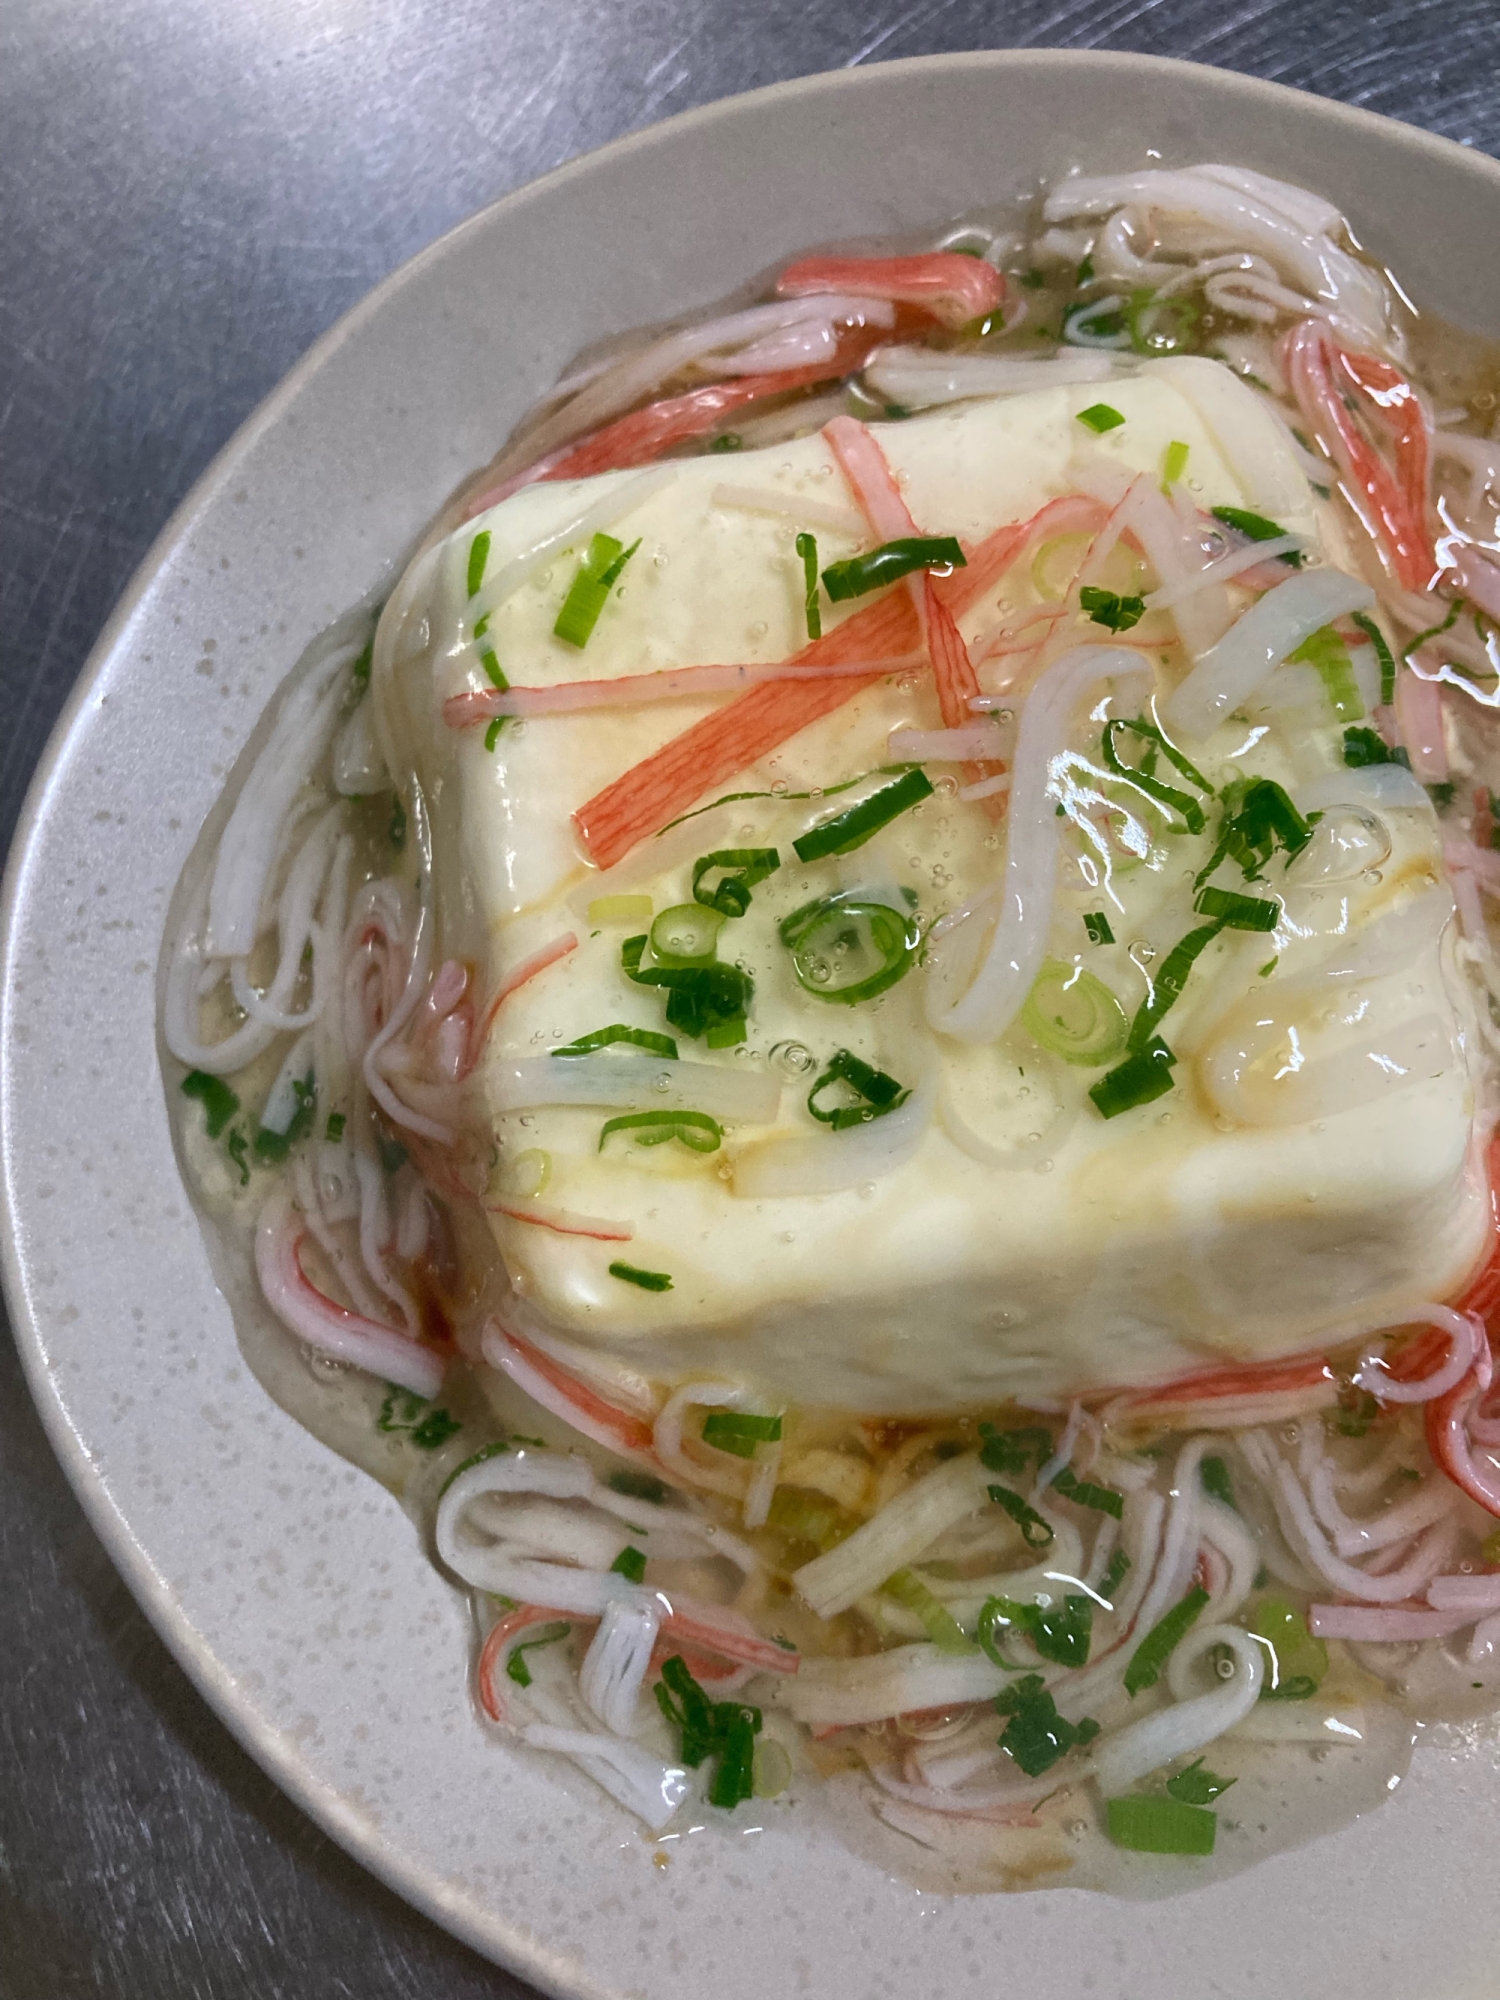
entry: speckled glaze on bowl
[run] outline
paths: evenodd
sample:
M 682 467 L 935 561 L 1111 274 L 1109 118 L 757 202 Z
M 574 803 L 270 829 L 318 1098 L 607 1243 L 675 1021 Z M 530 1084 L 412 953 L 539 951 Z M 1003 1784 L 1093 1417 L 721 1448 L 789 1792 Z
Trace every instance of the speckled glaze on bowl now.
M 1131 55 L 1005 51 L 913 61 L 798 81 L 691 113 L 567 167 L 477 216 L 402 269 L 326 336 L 230 444 L 164 532 L 95 649 L 35 782 L 8 869 L 0 995 L 0 1106 L 8 1295 L 31 1385 L 62 1463 L 114 1559 L 171 1648 L 241 1742 L 325 1828 L 400 1892 L 477 1947 L 557 1995 L 664 2000 L 962 1994 L 1021 1973 L 1030 1999 L 1494 2000 L 1500 1733 L 1489 1724 L 1420 1748 L 1410 1780 L 1383 1810 L 1332 1838 L 1170 1903 L 1124 1904 L 1074 1891 L 945 1900 L 892 1882 L 786 1806 L 680 1837 L 668 1868 L 603 1798 L 481 1738 L 467 1697 L 468 1619 L 388 1494 L 326 1451 L 270 1402 L 245 1367 L 173 1161 L 154 1052 L 153 977 L 169 891 L 224 774 L 273 689 L 310 636 L 370 587 L 440 501 L 587 341 L 705 304 L 806 242 L 909 230 L 1066 169 L 1220 157 L 1306 183 L 1334 197 L 1420 303 L 1481 330 L 1500 326 L 1500 168 L 1447 142 L 1263 82 Z

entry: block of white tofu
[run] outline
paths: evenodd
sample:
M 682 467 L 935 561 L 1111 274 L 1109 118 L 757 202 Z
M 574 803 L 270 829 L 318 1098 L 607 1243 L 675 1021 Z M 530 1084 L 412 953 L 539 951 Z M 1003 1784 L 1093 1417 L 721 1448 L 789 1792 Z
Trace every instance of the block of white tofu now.
M 377 688 L 383 731 L 419 784 L 430 815 L 441 952 L 472 962 L 481 991 L 567 930 L 580 944 L 504 1002 L 472 1085 L 474 1122 L 493 1147 L 492 1187 L 629 1230 L 629 1241 L 599 1241 L 496 1213 L 491 1220 L 510 1283 L 532 1321 L 665 1384 L 724 1377 L 781 1401 L 873 1413 L 936 1412 L 1162 1380 L 1201 1367 L 1286 1355 L 1456 1293 L 1483 1250 L 1490 1214 L 1473 1138 L 1469 1003 L 1456 960 L 1435 819 L 1418 786 L 1342 769 L 1340 728 L 1314 682 L 1303 701 L 1237 715 L 1192 753 L 1209 781 L 1268 776 L 1325 814 L 1303 854 L 1270 868 L 1283 913 L 1274 936 L 1226 931 L 1203 953 L 1167 1022 L 1178 1065 L 1172 1093 L 1106 1122 L 1085 1095 L 1100 1071 L 1061 1064 L 1016 1025 L 994 1046 L 936 1037 L 924 1022 L 921 965 L 876 1000 L 841 1006 L 798 983 L 777 923 L 812 898 L 857 888 L 930 924 L 998 875 L 1006 824 L 956 797 L 957 765 L 928 764 L 939 791 L 845 858 L 797 862 L 793 839 L 876 786 L 892 729 L 942 726 L 925 667 L 883 678 L 696 803 L 744 792 L 635 849 L 602 875 L 589 864 L 570 816 L 591 796 L 733 696 L 711 695 L 512 721 L 495 744 L 442 720 L 444 698 L 488 686 L 463 626 L 473 536 L 488 533 L 487 578 L 639 474 L 527 487 L 454 535 L 427 566 L 415 640 Z M 798 529 L 813 525 L 823 565 L 874 545 L 826 440 L 818 433 L 759 451 L 687 459 L 610 527 L 636 551 L 582 653 L 551 633 L 582 548 L 564 549 L 491 609 L 487 640 L 514 686 L 546 686 L 710 663 L 785 661 L 806 642 Z M 1060 496 L 1160 470 L 1169 444 L 1187 445 L 1185 489 L 1199 507 L 1248 507 L 1330 553 L 1327 518 L 1261 401 L 1216 363 L 1168 360 L 1100 389 L 1060 387 L 875 427 L 917 526 L 973 543 Z M 690 900 L 693 860 L 716 849 L 775 846 L 782 863 L 719 934 L 719 954 L 754 977 L 746 1041 L 717 1051 L 679 1036 L 683 1058 L 776 1080 L 780 1109 L 772 1122 L 727 1121 L 716 1151 L 599 1138 L 618 1107 L 507 1105 L 513 1066 L 612 1022 L 662 1032 L 664 994 L 625 977 L 620 947 L 647 922 L 588 911 L 602 897 L 648 898 L 654 914 Z M 1193 877 L 1212 843 L 1154 827 L 1144 863 L 1121 852 L 1104 899 L 1082 843 L 1067 836 L 1048 956 L 1088 970 L 1133 1014 L 1166 952 L 1195 925 Z M 763 1194 L 775 1149 L 846 1143 L 807 1112 L 811 1079 L 843 1048 L 909 1086 L 925 1078 L 940 1108 L 903 1163 L 830 1194 Z M 1047 585 L 1060 550 L 964 614 L 970 641 Z M 1188 666 L 1161 613 L 1130 632 L 1165 696 Z M 1075 746 L 1097 764 L 1102 719 L 1139 713 L 1139 695 L 1079 711 Z M 1077 414 L 1103 398 L 1126 420 L 1100 437 Z M 651 1291 L 610 1273 L 614 1261 L 671 1278 Z M 1094 944 L 1082 916 L 1107 909 L 1113 943 Z M 979 666 L 985 688 L 1003 686 L 1001 655 Z M 862 605 L 823 606 L 828 628 Z

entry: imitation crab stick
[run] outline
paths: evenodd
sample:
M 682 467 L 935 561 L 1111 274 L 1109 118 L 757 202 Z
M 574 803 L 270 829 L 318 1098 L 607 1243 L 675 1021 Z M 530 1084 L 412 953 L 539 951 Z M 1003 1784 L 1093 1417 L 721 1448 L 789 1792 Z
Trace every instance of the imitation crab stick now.
M 657 832 L 711 790 L 853 698 L 888 669 L 883 666 L 869 676 L 774 682 L 758 686 L 682 733 L 623 774 L 579 808 L 572 816 L 591 860 L 601 869 L 609 867 L 639 842 Z M 896 592 L 856 614 L 796 655 L 797 663 L 825 663 L 842 660 L 898 658 L 912 651 L 920 635 L 907 593 Z
M 915 255 L 881 258 L 814 256 L 799 260 L 782 271 L 775 288 L 781 297 L 794 297 L 825 293 L 844 293 L 919 307 L 947 326 L 955 329 L 998 309 L 1004 299 L 1004 277 L 986 261 L 958 252 L 938 251 Z

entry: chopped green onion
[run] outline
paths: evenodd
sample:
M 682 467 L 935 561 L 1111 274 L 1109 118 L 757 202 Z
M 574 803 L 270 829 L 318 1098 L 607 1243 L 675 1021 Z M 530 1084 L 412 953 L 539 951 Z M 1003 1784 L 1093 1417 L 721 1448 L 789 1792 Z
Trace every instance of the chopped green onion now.
M 1107 1513 L 1118 1520 L 1123 1517 L 1123 1494 L 1115 1489 L 1080 1479 L 1066 1466 L 1054 1476 L 1051 1482 L 1053 1490 L 1076 1505 Z
M 580 649 L 586 645 L 614 587 L 628 562 L 640 545 L 639 539 L 628 550 L 617 538 L 596 532 L 570 587 L 553 628 L 555 636 Z
M 1161 484 L 1163 492 L 1167 492 L 1173 484 L 1180 482 L 1187 465 L 1190 453 L 1190 447 L 1182 441 L 1174 440 L 1166 448 L 1163 455 Z
M 1155 1685 L 1170 1654 L 1180 1642 L 1209 1601 L 1209 1593 L 1200 1586 L 1195 1586 L 1157 1622 L 1135 1648 L 1125 1669 L 1124 1686 L 1131 1697 Z
M 666 1502 L 669 1490 L 664 1481 L 652 1475 L 624 1468 L 609 1473 L 605 1481 L 610 1490 L 622 1496 L 660 1505 Z
M 717 1150 L 723 1140 L 722 1128 L 711 1116 L 693 1110 L 657 1110 L 623 1115 L 608 1120 L 602 1128 L 597 1150 L 602 1152 L 609 1137 L 617 1132 L 630 1131 L 635 1135 L 635 1145 L 649 1147 L 675 1140 L 693 1152 L 706 1154 Z
M 916 920 L 885 903 L 868 901 L 854 892 L 842 892 L 815 900 L 793 912 L 778 925 L 778 936 L 790 952 L 797 982 L 816 998 L 851 1006 L 878 996 L 905 976 L 916 962 L 922 934 Z
M 509 687 L 508 679 L 501 668 L 493 648 L 488 646 L 480 646 L 480 662 L 493 686 L 499 691 L 506 691 Z M 475 624 L 473 635 L 476 643 L 483 639 L 489 630 L 490 618 L 488 613 Z M 487 733 L 487 749 L 494 746 L 488 741 L 489 734 L 495 732 L 495 725 L 491 724 L 491 731 Z M 496 722 L 503 728 L 504 717 L 496 718 Z
M 1092 254 L 1088 254 L 1080 263 L 1075 274 L 1075 287 L 1081 288 L 1094 280 L 1095 270 Z M 1033 274 L 1040 283 L 1046 283 L 1041 273 L 1029 274 L 1024 282 L 1029 282 Z
M 1427 629 L 1417 635 L 1402 648 L 1402 658 L 1409 666 L 1413 654 L 1431 639 L 1443 635 L 1454 625 L 1465 603 L 1462 597 L 1453 600 L 1449 613 L 1443 622 Z
M 652 1292 L 665 1292 L 673 1289 L 673 1281 L 668 1274 L 640 1269 L 622 1261 L 614 1261 L 608 1266 L 609 1274 L 623 1281 Z
M 1265 978 L 1271 975 L 1279 961 L 1279 954 L 1277 954 L 1258 969 L 1258 977 Z
M 221 1078 L 199 1070 L 193 1070 L 183 1078 L 179 1087 L 183 1095 L 201 1100 L 204 1108 L 207 1135 L 217 1139 L 240 1108 L 240 1098 Z
M 316 1095 L 313 1074 L 310 1070 L 306 1078 L 291 1082 L 297 1108 L 284 1130 L 279 1131 L 259 1124 L 252 1145 L 257 1158 L 270 1164 L 286 1160 L 292 1148 L 311 1130 L 316 1104 Z
M 1131 1561 L 1127 1553 L 1121 1548 L 1116 1548 L 1110 1558 L 1109 1563 L 1099 1585 L 1099 1595 L 1111 1604 L 1120 1586 L 1131 1567 Z
M 1129 345 L 1129 333 L 1126 315 L 1110 298 L 1088 302 L 1080 302 L 1069 307 L 1063 312 L 1061 338 L 1065 341 L 1088 346 L 1124 348 Z
M 1174 1086 L 1170 1072 L 1177 1058 L 1160 1036 L 1154 1039 L 1092 1085 L 1088 1093 L 1102 1117 L 1108 1119 L 1155 1100 L 1171 1091 Z
M 1211 510 L 1215 519 L 1256 542 L 1283 538 L 1287 532 L 1282 526 L 1264 516 L 1246 509 L 1229 506 L 1219 506 Z M 1286 565 L 1296 568 L 1303 566 L 1305 559 L 1303 552 L 1298 549 L 1281 553 L 1278 559 Z
M 1260 1693 L 1260 1700 L 1297 1700 L 1311 1698 L 1327 1673 L 1329 1661 L 1326 1644 L 1311 1634 L 1304 1616 L 1287 1600 L 1270 1596 L 1255 1605 L 1248 1629 L 1263 1642 L 1268 1657 L 1267 1670 Z
M 1356 722 L 1365 712 L 1347 645 L 1332 626 L 1324 626 L 1313 633 L 1286 657 L 1292 663 L 1312 665 L 1322 681 L 1336 718 L 1343 722 Z
M 715 1411 L 705 1417 L 702 1432 L 702 1442 L 745 1459 L 752 1458 L 759 1442 L 779 1442 L 783 1433 L 783 1421 L 781 1417 L 734 1411 Z
M 1096 945 L 1114 944 L 1114 935 L 1106 914 L 1102 911 L 1084 913 L 1083 920 L 1089 938 Z
M 1363 768 L 1387 763 L 1398 764 L 1410 770 L 1410 757 L 1405 747 L 1389 747 L 1376 730 L 1367 726 L 1354 726 L 1344 729 L 1342 746 L 1343 762 L 1348 768 Z
M 325 1136 L 328 1142 L 337 1143 L 342 1139 L 347 1121 L 345 1113 L 331 1113 L 326 1121 Z
M 694 1769 L 712 1755 L 720 1759 L 707 1796 L 711 1804 L 728 1810 L 753 1795 L 754 1738 L 762 1728 L 761 1710 L 738 1702 L 713 1703 L 694 1678 L 679 1654 L 664 1661 L 655 1695 L 665 1719 L 680 1732 L 682 1761 Z
M 622 1044 L 639 1048 L 653 1055 L 674 1060 L 678 1059 L 678 1045 L 671 1037 L 654 1031 L 641 1030 L 619 1022 L 578 1037 L 573 1042 L 551 1049 L 551 1055 L 560 1058 L 580 1057 L 604 1048 Z
M 1021 275 L 1020 283 L 1027 289 L 1034 290 L 1045 288 L 1047 281 L 1046 273 L 1039 269 L 1030 269 Z M 1079 283 L 1086 282 L 1080 275 Z
M 1028 1547 L 1039 1549 L 1048 1546 L 1054 1538 L 1054 1531 L 1051 1525 L 1017 1493 L 1001 1485 L 993 1484 L 987 1487 L 989 1498 L 1007 1512 L 1018 1527 Z
M 895 1079 L 867 1063 L 847 1050 L 839 1049 L 815 1081 L 807 1100 L 808 1110 L 815 1119 L 837 1131 L 863 1125 L 900 1107 L 912 1093 Z M 854 1093 L 856 1101 L 825 1109 L 817 1101 L 826 1089 L 842 1083 Z
M 225 1141 L 226 1151 L 239 1172 L 239 1185 L 243 1187 L 250 1183 L 250 1171 L 247 1153 L 248 1142 L 247 1136 L 242 1128 L 236 1127 L 230 1131 Z
M 1010 1718 L 999 1743 L 1029 1777 L 1039 1777 L 1077 1745 L 1086 1744 L 1099 1734 L 1099 1723 L 1088 1717 L 1075 1724 L 1061 1716 L 1040 1675 L 1030 1674 L 1002 1689 L 993 1703 L 998 1713 Z
M 1352 622 L 1364 632 L 1376 653 L 1380 669 L 1380 703 L 1388 707 L 1394 700 L 1396 664 L 1390 647 L 1376 621 L 1367 613 L 1358 611 L 1351 614 Z
M 507 1676 L 524 1689 L 532 1684 L 532 1675 L 523 1655 L 529 1651 L 554 1644 L 569 1635 L 572 1626 L 565 1621 L 541 1625 L 534 1636 L 518 1644 L 511 1652 L 506 1664 Z
M 1200 891 L 1194 905 L 1195 911 L 1214 919 L 1225 928 L 1253 932 L 1274 932 L 1280 917 L 1281 905 L 1277 900 L 1250 897 L 1237 892 L 1207 886 Z
M 407 1149 L 400 1141 L 381 1138 L 378 1145 L 379 1155 L 383 1170 L 389 1175 L 396 1174 L 409 1158 Z
M 644 1581 L 647 1559 L 645 1553 L 628 1544 L 620 1552 L 610 1566 L 610 1571 L 624 1576 L 631 1582 L 639 1584 Z
M 777 1798 L 786 1790 L 793 1777 L 793 1767 L 790 1755 L 784 1746 L 774 1738 L 766 1737 L 756 1745 L 752 1762 L 752 1780 L 753 1796 L 758 1799 Z
M 1090 406 L 1077 414 L 1077 420 L 1097 434 L 1104 434 L 1124 424 L 1125 418 L 1117 409 L 1101 402 Z
M 921 1579 L 909 1569 L 902 1568 L 892 1574 L 881 1587 L 882 1593 L 895 1599 L 920 1620 L 930 1642 L 941 1652 L 948 1654 L 966 1654 L 974 1651 L 974 1645 L 952 1614 Z
M 1181 995 L 1196 959 L 1217 938 L 1224 925 L 1216 920 L 1187 933 L 1172 949 L 1162 963 L 1149 996 L 1137 1010 L 1129 1031 L 1129 1048 L 1138 1054 L 1154 1039 L 1157 1025 Z
M 1049 959 L 1043 965 L 1022 1008 L 1020 1018 L 1023 1027 L 1041 1047 L 1073 1064 L 1098 1067 L 1110 1062 L 1127 1048 L 1128 1018 L 1117 997 L 1102 981 L 1081 967 Z
M 484 747 L 487 752 L 493 752 L 504 727 L 505 718 L 497 717 L 490 722 L 486 729 L 484 739 Z
M 714 959 L 718 932 L 726 918 L 725 911 L 705 902 L 693 902 L 669 907 L 655 918 L 649 933 L 649 946 L 658 964 L 670 967 L 701 965 Z
M 647 941 L 645 934 L 624 940 L 621 949 L 622 969 L 634 983 L 665 988 L 669 993 L 666 1022 L 691 1038 L 703 1038 L 710 1047 L 731 1046 L 746 1039 L 746 1016 L 754 989 L 752 978 L 738 968 L 717 963 L 683 966 L 641 965 Z
M 1185 351 L 1196 344 L 1201 312 L 1196 301 L 1180 294 L 1161 299 L 1149 291 L 1134 293 L 1127 318 L 1131 347 L 1136 354 L 1144 356 L 1164 356 Z M 1185 460 L 1188 447 L 1174 444 L 1172 450 L 1180 450 Z M 1164 484 L 1181 475 L 1167 473 Z
M 1204 1491 L 1215 1499 L 1232 1508 L 1236 1507 L 1230 1475 L 1227 1463 L 1223 1457 L 1216 1455 L 1202 1459 L 1200 1466 L 1200 1478 Z
M 710 453 L 721 453 L 736 452 L 744 448 L 744 440 L 740 434 L 732 432 L 725 432 L 714 437 L 709 443 L 707 448 Z
M 980 1645 L 997 1665 L 1007 1665 L 995 1644 L 995 1629 L 999 1625 L 1028 1636 L 1041 1657 L 1065 1666 L 1078 1667 L 1087 1664 L 1091 1646 L 1093 1600 L 1086 1594 L 1069 1593 L 1059 1605 L 1044 1607 L 1034 1602 L 1020 1602 L 1001 1596 L 989 1597 L 981 1610 L 977 1627 Z
M 1266 778 L 1239 779 L 1226 788 L 1222 795 L 1224 815 L 1217 844 L 1206 866 L 1194 878 L 1200 888 L 1226 857 L 1238 863 L 1247 880 L 1256 880 L 1276 850 L 1285 852 L 1288 864 L 1309 842 L 1317 815 L 1304 819 L 1282 786 Z
M 1145 1853 L 1205 1856 L 1214 1852 L 1218 1819 L 1212 1811 L 1172 1798 L 1129 1796 L 1109 1799 L 1106 1804 L 1108 1833 L 1115 1844 L 1130 1850 Z
M 1039 1465 L 1053 1454 L 1053 1435 L 1042 1426 L 1027 1426 L 999 1432 L 987 1422 L 979 1426 L 981 1441 L 979 1456 L 982 1464 L 989 1470 L 1014 1474 L 1023 1473 L 1033 1460 Z
M 1122 632 L 1135 626 L 1145 613 L 1145 601 L 1141 595 L 1121 595 L 1109 590 L 1093 586 L 1083 586 L 1079 592 L 1081 606 L 1093 622 L 1114 632 Z
M 786 1535 L 810 1543 L 823 1552 L 848 1538 L 860 1524 L 859 1518 L 820 1492 L 778 1484 L 770 1504 L 767 1525 Z
M 749 907 L 752 889 L 780 867 L 780 855 L 776 848 L 737 848 L 715 851 L 702 857 L 694 864 L 691 891 L 694 901 L 711 906 L 727 917 L 741 917 Z M 705 876 L 715 869 L 724 871 L 717 882 L 706 890 L 703 886 Z
M 794 841 L 794 850 L 801 861 L 809 862 L 832 855 L 844 855 L 859 848 L 896 817 L 933 795 L 933 786 L 921 769 L 915 766 L 892 784 L 884 787 L 865 800 L 817 826 Z
M 795 547 L 804 567 L 804 608 L 807 633 L 809 641 L 820 639 L 822 631 L 818 592 L 818 564 L 816 539 L 810 532 L 800 532 L 796 537 Z
M 1113 773 L 1180 815 L 1188 832 L 1201 833 L 1205 824 L 1203 809 L 1189 794 L 1155 777 L 1150 767 L 1158 751 L 1185 777 L 1210 797 L 1213 789 L 1196 767 L 1166 739 L 1160 728 L 1142 718 L 1117 718 L 1105 723 L 1101 744 L 1103 758 Z M 1125 730 L 1147 742 L 1147 762 L 1141 766 L 1127 765 L 1120 757 L 1116 739 Z
M 859 597 L 920 570 L 962 568 L 968 562 L 956 537 L 914 537 L 897 538 L 861 555 L 832 564 L 822 571 L 822 582 L 831 600 L 837 602 Z
M 491 541 L 490 531 L 486 530 L 475 535 L 470 545 L 467 568 L 467 595 L 471 598 L 477 594 L 483 583 Z
M 351 678 L 361 694 L 368 689 L 371 676 L 373 657 L 373 632 L 351 667 Z
M 1223 1778 L 1204 1768 L 1204 1761 L 1202 1756 L 1167 1780 L 1166 1790 L 1171 1797 L 1183 1803 L 1196 1806 L 1207 1806 L 1226 1791 L 1238 1780 Z
M 587 907 L 587 920 L 592 925 L 631 924 L 650 921 L 653 910 L 653 899 L 644 893 L 601 897 L 591 900 Z

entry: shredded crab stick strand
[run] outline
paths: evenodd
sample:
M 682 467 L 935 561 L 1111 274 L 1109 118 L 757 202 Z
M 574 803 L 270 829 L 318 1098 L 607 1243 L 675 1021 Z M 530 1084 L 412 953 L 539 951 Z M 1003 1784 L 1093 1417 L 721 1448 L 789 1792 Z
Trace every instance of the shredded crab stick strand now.
M 534 978 L 577 948 L 579 938 L 570 930 L 536 951 L 515 967 L 503 982 L 476 1025 L 472 1043 L 466 1054 L 461 1076 L 470 1075 L 480 1060 L 499 1010 L 505 1001 Z
M 1425 432 L 1419 450 L 1411 433 L 1412 423 L 1422 424 L 1421 413 L 1407 384 L 1411 406 L 1393 401 L 1390 387 L 1377 387 L 1383 373 L 1400 382 L 1394 371 L 1366 356 L 1350 355 L 1340 348 L 1324 322 L 1310 319 L 1290 330 L 1282 349 L 1288 379 L 1306 422 L 1338 468 L 1348 497 L 1382 549 L 1396 579 L 1407 591 L 1426 591 L 1437 566 L 1425 519 L 1427 450 Z M 1405 483 L 1394 476 L 1355 420 L 1333 373 L 1336 365 L 1348 384 L 1362 392 L 1386 429 L 1394 431 L 1397 441 L 1397 468 Z
M 783 297 L 844 293 L 920 307 L 952 330 L 998 310 L 1005 297 L 1005 283 L 1001 273 L 985 261 L 956 252 L 937 251 L 908 256 L 881 258 L 812 256 L 788 265 L 777 280 L 776 292 Z
M 547 687 L 517 687 L 471 691 L 447 698 L 443 708 L 444 720 L 454 728 L 476 727 L 498 717 L 524 717 L 635 705 L 657 701 L 737 692 L 768 682 L 888 675 L 924 663 L 924 654 L 914 651 L 891 659 L 820 662 L 746 663 L 696 666 L 605 680 L 566 682 Z
M 486 1325 L 481 1341 L 487 1362 L 505 1372 L 531 1398 L 595 1443 L 657 1469 L 651 1424 L 638 1415 L 613 1404 L 547 1354 L 521 1338 L 514 1330 L 493 1320 Z
M 561 1235 L 581 1237 L 604 1242 L 629 1242 L 634 1236 L 633 1226 L 627 1223 L 592 1217 L 528 1199 L 506 1197 L 483 1204 L 488 1212 L 502 1215 L 511 1220 L 544 1228 Z
M 691 806 L 707 792 L 769 754 L 789 738 L 842 706 L 879 677 L 875 676 L 774 683 L 754 689 L 672 739 L 581 806 L 572 816 L 591 860 L 603 870 Z M 909 597 L 896 591 L 845 621 L 795 656 L 798 664 L 882 658 L 909 652 L 919 636 Z
M 445 1370 L 441 1357 L 394 1328 L 337 1304 L 310 1282 L 301 1264 L 302 1247 L 310 1233 L 294 1210 L 290 1188 L 280 1184 L 265 1206 L 257 1229 L 255 1249 L 257 1275 L 268 1304 L 287 1327 L 316 1350 L 355 1365 L 428 1399 L 440 1390 Z
M 1426 1404 L 1426 1439 L 1431 1456 L 1453 1483 L 1491 1514 L 1500 1519 L 1500 1468 L 1487 1452 L 1476 1458 L 1467 1423 L 1484 1393 L 1480 1383 L 1472 1375 L 1448 1393 Z
M 1461 1313 L 1440 1305 L 1425 1305 L 1412 1312 L 1411 1322 L 1429 1320 L 1435 1329 L 1448 1337 L 1449 1352 L 1446 1360 L 1431 1373 L 1414 1379 L 1396 1373 L 1386 1365 L 1383 1356 L 1372 1350 L 1362 1354 L 1355 1382 L 1384 1402 L 1407 1403 L 1428 1402 L 1452 1390 L 1475 1368 L 1485 1387 L 1489 1379 L 1489 1352 L 1483 1322 L 1473 1313 Z
M 902 496 L 884 454 L 868 427 L 849 417 L 837 417 L 824 427 L 824 436 L 876 533 L 886 540 L 917 535 L 919 531 Z M 925 632 L 941 715 L 950 730 L 968 722 L 971 717 L 970 701 L 981 692 L 976 672 L 953 613 L 937 591 L 937 580 L 924 573 L 909 582 Z M 966 783 L 978 783 L 997 773 L 994 762 L 974 762 L 963 766 Z M 1005 800 L 997 795 L 987 800 L 987 810 L 1003 814 Z
M 1443 1612 L 1417 1607 L 1375 1607 L 1353 1604 L 1314 1603 L 1308 1607 L 1308 1627 L 1313 1636 L 1363 1643 L 1411 1643 L 1450 1635 L 1475 1622 L 1473 1612 Z

